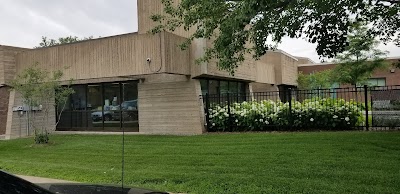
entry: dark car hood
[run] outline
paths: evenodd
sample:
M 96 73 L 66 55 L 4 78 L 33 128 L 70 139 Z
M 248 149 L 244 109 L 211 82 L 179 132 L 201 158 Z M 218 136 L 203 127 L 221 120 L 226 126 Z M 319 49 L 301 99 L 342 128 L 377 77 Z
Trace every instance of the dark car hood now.
M 119 186 L 100 185 L 84 184 L 73 183 L 69 184 L 58 183 L 56 184 L 34 184 L 23 179 L 15 176 L 4 171 L 0 170 L 0 194 L 63 194 L 169 194 L 165 192 L 160 192 L 143 189 L 135 188 L 123 188 L 123 189 Z

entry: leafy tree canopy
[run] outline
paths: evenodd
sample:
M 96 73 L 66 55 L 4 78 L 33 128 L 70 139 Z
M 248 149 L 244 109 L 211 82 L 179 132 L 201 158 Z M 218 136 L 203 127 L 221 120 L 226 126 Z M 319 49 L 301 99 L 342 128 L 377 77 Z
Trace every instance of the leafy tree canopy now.
M 88 37 L 85 37 L 81 39 L 75 36 L 59 37 L 61 38 L 55 39 L 48 39 L 47 37 L 43 36 L 42 37 L 42 41 L 41 44 L 40 42 L 38 47 L 34 47 L 36 48 L 40 48 L 54 46 L 64 44 L 77 42 L 87 40 L 93 39 L 93 37 L 92 36 Z
M 274 46 L 276 44 L 265 44 L 270 37 L 274 43 L 279 43 L 283 37 L 304 38 L 310 42 L 317 44 L 316 51 L 320 56 L 332 58 L 344 51 L 348 44 L 347 37 L 353 23 L 362 21 L 370 23 L 372 27 L 368 30 L 369 34 L 380 37 L 384 42 L 395 41 L 399 44 L 400 11 L 400 2 L 396 0 L 230 0 L 181 0 L 180 4 L 172 0 L 162 0 L 165 14 L 151 16 L 159 24 L 151 31 L 155 33 L 165 30 L 172 31 L 179 27 L 186 29 L 194 28 L 195 32 L 190 37 L 188 41 L 182 44 L 183 49 L 187 47 L 194 38 L 210 38 L 215 37 L 213 47 L 208 49 L 205 56 L 198 60 L 207 61 L 212 58 L 219 59 L 218 66 L 232 73 L 243 60 L 246 53 L 252 53 L 256 59 Z M 245 45 L 252 45 L 249 49 Z
M 327 70 L 323 71 L 317 72 L 310 74 L 304 74 L 300 72 L 298 76 L 297 83 L 298 81 L 298 88 L 301 89 L 309 90 L 318 89 L 331 88 L 333 82 L 331 78 L 331 70 Z
M 375 70 L 387 67 L 388 63 L 384 59 L 387 53 L 378 49 L 379 41 L 375 40 L 373 35 L 368 33 L 368 28 L 362 25 L 356 24 L 352 29 L 348 36 L 349 45 L 345 47 L 345 51 L 337 56 L 337 60 L 334 62 L 338 63 L 332 73 L 334 80 L 340 83 L 350 84 L 355 86 L 358 84 L 365 84 L 366 80 L 371 77 L 372 74 Z

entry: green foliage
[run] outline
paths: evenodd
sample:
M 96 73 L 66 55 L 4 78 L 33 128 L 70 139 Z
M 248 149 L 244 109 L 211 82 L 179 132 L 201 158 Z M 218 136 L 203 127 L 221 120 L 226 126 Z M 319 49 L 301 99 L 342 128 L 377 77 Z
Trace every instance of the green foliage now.
M 377 49 L 379 42 L 368 32 L 368 28 L 357 24 L 353 28 L 351 33 L 348 37 L 349 44 L 346 48 L 345 51 L 337 56 L 337 64 L 332 73 L 332 77 L 336 82 L 346 84 L 350 84 L 354 86 L 358 84 L 366 84 L 367 79 L 371 77 L 373 72 L 378 69 L 386 68 L 388 65 L 383 58 L 386 56 L 386 52 L 381 51 Z
M 388 127 L 392 129 L 395 129 L 400 124 L 399 117 L 391 115 L 374 115 L 373 120 L 373 122 L 374 126 L 379 127 Z
M 27 114 L 31 117 L 29 125 L 35 130 L 35 142 L 44 143 L 49 142 L 46 140 L 48 132 L 54 130 L 57 124 L 51 128 L 48 128 L 50 114 L 55 114 L 49 111 L 56 106 L 60 116 L 70 95 L 74 93 L 73 89 L 68 87 L 64 87 L 60 84 L 60 80 L 63 76 L 63 73 L 60 69 L 51 73 L 38 67 L 38 62 L 33 65 L 27 68 L 17 75 L 15 79 L 11 81 L 11 88 L 20 94 L 24 104 L 28 106 Z M 38 111 L 34 110 L 35 107 L 40 109 L 41 119 L 38 118 Z
M 302 37 L 313 43 L 317 44 L 317 53 L 321 56 L 334 57 L 339 53 L 343 52 L 348 44 L 347 37 L 350 28 L 355 22 L 364 21 L 372 24 L 369 33 L 380 37 L 385 43 L 394 39 L 399 41 L 399 30 L 400 26 L 399 19 L 400 1 L 336 0 L 313 1 L 307 0 L 250 0 L 242 1 L 212 0 L 183 0 L 178 3 L 174 3 L 175 0 L 161 0 L 164 5 L 164 14 L 157 14 L 152 16 L 152 20 L 159 24 L 151 30 L 153 34 L 164 30 L 171 31 L 181 27 L 186 30 L 194 29 L 194 31 L 186 42 L 182 44 L 182 48 L 187 48 L 192 41 L 199 38 L 213 39 L 213 46 L 207 49 L 205 55 L 198 61 L 208 61 L 212 58 L 219 59 L 218 67 L 228 71 L 232 74 L 237 67 L 244 59 L 245 54 L 250 53 L 257 59 L 271 49 L 285 37 L 298 38 Z M 273 45 L 266 43 L 269 38 L 273 41 Z
M 352 129 L 357 126 L 363 126 L 364 120 L 363 112 L 365 108 L 363 104 L 352 101 L 347 102 L 342 99 L 321 98 L 306 99 L 301 103 L 297 101 L 292 101 L 292 108 L 290 113 L 289 103 L 276 102 L 271 100 L 266 100 L 259 102 L 252 102 L 234 103 L 231 107 L 231 123 L 229 120 L 228 107 L 216 106 L 209 110 L 210 128 L 213 131 L 221 131 L 228 130 L 230 124 L 238 127 L 232 127 L 236 130 L 243 131 L 254 130 L 258 131 L 263 130 L 269 130 L 293 128 L 297 130 L 319 130 L 321 129 L 346 130 Z
M 43 42 L 39 43 L 39 46 L 34 48 L 40 48 L 53 46 L 70 43 L 79 42 L 81 41 L 93 39 L 93 36 L 87 37 L 85 37 L 81 39 L 75 36 L 73 36 L 61 37 L 56 40 L 57 39 L 48 39 L 47 37 L 43 36 L 42 37 L 42 41 Z
M 36 144 L 47 144 L 49 141 L 49 133 L 46 131 L 35 130 L 36 133 L 35 134 L 34 140 Z
M 311 90 L 325 88 L 329 88 L 331 87 L 333 83 L 331 79 L 331 70 L 324 70 L 326 71 L 322 71 L 306 75 L 300 72 L 298 75 L 298 81 L 297 79 L 299 89 L 307 90 Z

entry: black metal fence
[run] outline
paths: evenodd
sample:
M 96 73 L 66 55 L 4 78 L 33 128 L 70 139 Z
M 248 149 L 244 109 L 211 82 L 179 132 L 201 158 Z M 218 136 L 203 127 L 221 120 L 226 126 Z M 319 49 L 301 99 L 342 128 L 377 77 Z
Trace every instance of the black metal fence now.
M 208 131 L 212 132 L 219 131 L 265 131 L 288 130 L 329 130 L 374 129 L 378 128 L 391 129 L 398 129 L 400 126 L 400 86 L 395 86 L 373 87 L 365 86 L 361 87 L 336 88 L 328 89 L 304 90 L 291 89 L 280 91 L 259 92 L 251 93 L 231 93 L 211 95 L 207 94 L 202 97 L 204 101 L 206 123 Z

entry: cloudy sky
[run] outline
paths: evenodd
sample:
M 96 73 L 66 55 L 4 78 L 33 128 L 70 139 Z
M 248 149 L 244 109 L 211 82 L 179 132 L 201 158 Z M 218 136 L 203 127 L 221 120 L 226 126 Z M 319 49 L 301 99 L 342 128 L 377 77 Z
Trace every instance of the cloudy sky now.
M 137 0 L 65 0 L 61 1 L 57 0 L 1 0 L 2 6 L 0 6 L 0 45 L 7 45 L 32 48 L 40 43 L 42 36 L 55 39 L 59 37 L 71 36 L 86 37 L 90 36 L 97 37 L 102 37 L 109 36 L 137 31 Z M 315 51 L 315 46 L 300 39 L 286 39 L 277 47 L 295 56 L 303 56 L 308 57 L 319 63 L 319 58 Z M 390 52 L 389 56 L 400 56 L 400 48 L 392 44 L 386 46 L 382 45 L 379 47 Z

